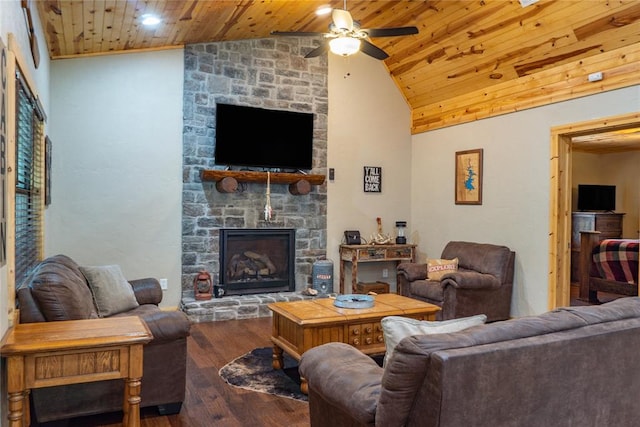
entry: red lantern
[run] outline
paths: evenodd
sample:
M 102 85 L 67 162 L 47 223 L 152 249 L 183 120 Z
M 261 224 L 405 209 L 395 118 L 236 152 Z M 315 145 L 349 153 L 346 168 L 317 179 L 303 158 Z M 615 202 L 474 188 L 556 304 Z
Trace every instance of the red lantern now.
M 212 289 L 213 285 L 211 276 L 206 270 L 201 270 L 198 274 L 194 279 L 194 292 L 196 300 L 210 300 L 212 297 Z

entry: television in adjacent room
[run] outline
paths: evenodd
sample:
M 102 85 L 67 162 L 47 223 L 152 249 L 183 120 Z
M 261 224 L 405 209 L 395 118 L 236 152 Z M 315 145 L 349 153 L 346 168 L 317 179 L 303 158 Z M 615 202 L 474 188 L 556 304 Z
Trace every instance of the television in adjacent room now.
M 308 113 L 268 109 L 218 103 L 216 109 L 215 147 L 214 153 L 216 165 L 248 167 L 285 170 L 312 170 L 313 150 L 313 123 L 314 117 L 312 113 Z
M 582 184 L 578 186 L 578 211 L 615 211 L 616 205 L 616 185 L 588 185 Z

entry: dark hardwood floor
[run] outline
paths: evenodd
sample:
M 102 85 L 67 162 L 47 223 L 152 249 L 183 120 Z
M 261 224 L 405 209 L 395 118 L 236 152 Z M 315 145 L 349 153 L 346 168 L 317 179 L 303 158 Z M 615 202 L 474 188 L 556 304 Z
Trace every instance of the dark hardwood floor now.
M 249 391 L 230 386 L 218 375 L 219 369 L 233 359 L 257 347 L 271 346 L 271 318 L 210 322 L 191 325 L 191 335 L 188 339 L 188 356 L 186 396 L 180 415 L 160 416 L 154 408 L 146 408 L 141 411 L 141 427 L 150 427 L 187 426 L 191 427 L 228 426 L 289 426 L 309 426 L 308 403 L 267 394 Z M 41 424 L 47 427 L 108 427 L 121 425 L 121 412 L 74 419 L 63 422 Z

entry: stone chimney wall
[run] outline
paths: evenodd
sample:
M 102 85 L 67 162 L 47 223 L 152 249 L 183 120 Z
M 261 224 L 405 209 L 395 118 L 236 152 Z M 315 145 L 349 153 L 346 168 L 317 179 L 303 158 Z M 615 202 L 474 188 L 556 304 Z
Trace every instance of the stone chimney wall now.
M 309 194 L 300 196 L 289 195 L 288 185 L 271 185 L 272 221 L 264 221 L 263 211 L 266 199 L 266 184 L 241 183 L 236 193 L 218 193 L 213 182 L 201 182 L 200 171 L 204 169 L 225 169 L 214 162 L 215 130 L 215 108 L 216 102 L 265 108 L 314 113 L 313 174 L 326 174 L 328 94 L 327 89 L 327 57 L 304 59 L 304 54 L 314 47 L 314 40 L 310 38 L 281 37 L 277 38 L 196 44 L 185 46 L 183 158 L 182 277 L 183 296 L 193 296 L 193 278 L 198 271 L 205 270 L 211 273 L 215 284 L 219 274 L 219 228 L 296 228 L 296 290 L 302 290 L 311 284 L 312 263 L 326 255 L 326 184 L 314 186 Z

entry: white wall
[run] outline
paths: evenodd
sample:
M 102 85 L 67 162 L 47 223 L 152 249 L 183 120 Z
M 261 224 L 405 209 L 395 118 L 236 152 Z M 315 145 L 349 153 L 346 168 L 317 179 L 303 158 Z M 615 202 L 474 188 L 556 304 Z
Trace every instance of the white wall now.
M 516 252 L 515 286 L 512 307 L 512 317 L 546 312 L 548 308 L 548 255 L 550 166 L 550 127 L 637 111 L 640 104 L 640 85 L 600 94 L 419 134 L 413 137 L 412 166 L 412 190 L 411 223 L 419 241 L 422 256 L 438 257 L 446 243 L 451 240 L 466 240 L 507 245 Z M 454 205 L 454 157 L 456 151 L 484 148 L 483 201 L 482 206 Z
M 384 233 L 395 236 L 395 220 L 408 220 L 408 229 L 413 228 L 409 218 L 411 180 L 410 167 L 411 149 L 410 110 L 401 93 L 390 78 L 387 70 L 381 62 L 362 54 L 346 58 L 329 55 L 328 168 L 335 168 L 335 181 L 327 181 L 328 204 L 327 257 L 334 261 L 334 289 L 339 290 L 339 246 L 342 241 L 344 230 L 359 230 L 366 240 L 377 231 L 376 217 L 381 217 Z M 375 263 L 370 265 L 359 264 L 358 280 L 365 282 L 383 280 L 395 286 L 395 263 Z M 363 188 L 363 166 L 382 166 L 382 193 L 364 193 Z M 382 268 L 388 268 L 389 278 L 382 278 Z M 350 277 L 345 281 L 350 284 Z
M 62 253 L 68 255 L 81 265 L 120 264 L 127 279 L 147 277 L 168 278 L 168 288 L 163 299 L 163 306 L 177 306 L 181 296 L 181 223 L 183 50 L 176 50 L 114 55 L 54 61 L 51 65 L 51 82 L 52 112 L 51 116 L 52 162 L 52 202 L 49 208 L 46 238 L 46 256 Z

